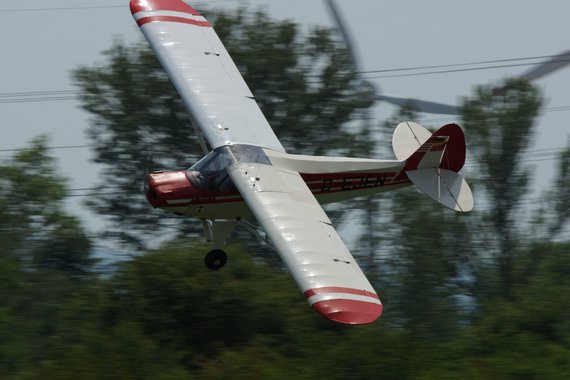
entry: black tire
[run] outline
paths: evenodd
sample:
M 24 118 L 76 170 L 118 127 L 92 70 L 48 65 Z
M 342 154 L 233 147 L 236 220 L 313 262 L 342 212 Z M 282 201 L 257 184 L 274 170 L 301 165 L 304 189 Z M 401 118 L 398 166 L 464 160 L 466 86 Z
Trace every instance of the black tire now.
M 204 262 L 206 267 L 211 270 L 216 270 L 220 269 L 225 266 L 227 260 L 227 256 L 226 252 L 220 249 L 215 249 L 207 253 Z

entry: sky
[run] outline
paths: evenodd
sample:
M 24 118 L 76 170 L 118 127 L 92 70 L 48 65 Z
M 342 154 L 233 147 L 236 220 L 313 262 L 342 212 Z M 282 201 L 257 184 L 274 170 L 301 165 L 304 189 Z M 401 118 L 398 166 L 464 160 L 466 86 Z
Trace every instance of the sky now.
M 111 46 L 115 38 L 131 43 L 142 38 L 131 16 L 127 0 L 37 0 L 17 1 L 0 0 L 0 34 L 2 38 L 2 55 L 0 75 L 0 114 L 2 118 L 2 134 L 0 140 L 0 158 L 9 156 L 4 150 L 24 147 L 31 138 L 40 134 L 51 135 L 51 146 L 72 146 L 89 144 L 85 134 L 90 119 L 70 93 L 59 95 L 53 92 L 74 90 L 69 71 L 81 66 L 103 64 L 101 52 Z M 547 0 L 539 2 L 503 0 L 460 1 L 456 0 L 410 1 L 364 0 L 337 0 L 343 18 L 349 26 L 363 71 L 553 55 L 570 49 L 568 38 L 570 29 L 566 16 L 570 13 L 570 2 L 563 0 Z M 490 83 L 507 76 L 515 76 L 529 68 L 525 66 L 442 74 L 405 77 L 379 78 L 373 80 L 379 91 L 386 94 L 456 104 L 463 97 L 472 94 L 474 85 Z M 547 101 L 547 109 L 538 120 L 537 132 L 531 148 L 549 153 L 570 143 L 570 127 L 567 122 L 570 112 L 570 65 L 564 69 L 536 82 Z M 235 9 L 240 3 L 263 7 L 275 18 L 293 20 L 307 27 L 318 25 L 334 26 L 322 0 L 259 0 L 237 1 L 213 0 L 189 3 L 199 10 L 204 6 Z M 92 155 L 88 148 L 52 150 L 59 161 L 62 174 L 70 179 L 69 188 L 92 188 L 96 183 L 100 168 L 91 163 Z M 546 159 L 533 164 L 533 196 L 538 196 L 553 178 L 555 163 L 547 154 Z M 88 214 L 82 204 L 83 197 L 69 198 L 69 209 L 85 219 L 89 228 L 98 229 L 104 228 L 98 218 Z M 378 123 L 391 116 L 396 109 L 385 104 L 377 104 L 373 114 Z M 418 121 L 433 124 L 457 121 L 454 117 L 422 115 Z M 61 97 L 65 99 L 46 101 L 45 91 L 49 91 L 48 98 Z M 531 157 L 542 157 L 535 151 Z

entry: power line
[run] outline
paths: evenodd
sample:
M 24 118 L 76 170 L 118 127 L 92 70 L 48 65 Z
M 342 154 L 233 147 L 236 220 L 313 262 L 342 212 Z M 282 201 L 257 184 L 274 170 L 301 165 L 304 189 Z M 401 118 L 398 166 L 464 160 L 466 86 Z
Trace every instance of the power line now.
M 81 11 L 85 10 L 108 9 L 112 9 L 117 8 L 128 9 L 127 3 L 122 5 L 110 5 L 88 6 L 64 7 L 54 7 L 32 8 L 20 8 L 4 9 L 0 9 L 0 13 L 11 13 L 34 12 L 40 12 L 63 11 Z M 209 0 L 208 3 L 239 2 L 241 0 Z M 201 3 L 199 0 L 197 3 Z
M 26 103 L 39 102 L 52 101 L 73 100 L 77 99 L 77 96 L 82 92 L 79 90 L 49 90 L 45 91 L 34 91 L 18 92 L 0 93 L 0 104 L 13 103 Z
M 29 103 L 57 101 L 64 101 L 77 100 L 77 94 L 81 92 L 73 89 L 68 91 L 39 91 L 15 93 L 8 93 L 0 94 L 0 104 Z M 570 106 L 559 106 L 557 107 L 546 107 L 540 111 L 544 113 L 570 111 Z M 429 119 L 424 122 L 444 122 L 450 119 Z M 40 97 L 35 95 L 40 94 Z M 15 94 L 15 96 L 10 94 Z
M 450 64 L 445 64 L 421 66 L 400 68 L 396 68 L 375 70 L 369 70 L 357 72 L 357 74 L 389 73 L 391 72 L 408 71 L 424 70 L 445 68 L 454 67 L 469 66 L 486 64 L 490 64 L 522 61 L 544 59 L 548 59 L 557 57 L 559 55 L 546 55 L 542 56 L 523 57 L 492 60 L 478 61 L 464 63 Z M 556 60 L 555 62 L 565 62 L 570 61 L 570 57 L 566 58 L 561 57 L 560 60 Z M 527 65 L 538 64 L 535 62 L 533 63 L 524 63 Z
M 71 149 L 75 149 L 86 148 L 94 147 L 95 145 L 91 144 L 88 144 L 84 145 L 72 145 L 58 146 L 46 147 L 46 149 L 51 150 Z M 30 150 L 30 148 L 8 148 L 6 149 L 0 149 L 0 153 L 18 152 L 23 151 Z
M 494 65 L 490 66 L 483 66 L 468 68 L 463 68 L 444 70 L 424 71 L 426 72 L 399 74 L 387 75 L 367 76 L 362 79 L 370 79 L 393 78 L 406 77 L 419 76 L 441 74 L 445 74 L 462 72 L 475 71 L 503 68 L 519 67 L 526 66 L 534 65 L 537 63 L 519 63 L 517 64 Z M 552 63 L 566 62 L 570 62 L 570 58 L 566 59 L 562 59 L 551 62 Z
M 20 92 L 0 93 L 0 104 L 25 103 L 55 101 L 64 101 L 75 100 L 81 92 L 80 90 L 57 90 L 51 91 L 36 91 Z M 470 66 L 480 64 L 485 64 L 509 62 L 518 62 L 528 60 L 546 59 L 556 57 L 558 55 L 546 55 L 542 56 L 538 56 L 511 58 L 493 60 L 477 61 L 465 63 L 459 63 L 421 66 L 373 70 L 358 72 L 358 74 L 385 73 L 407 71 L 413 71 L 440 68 Z M 418 76 L 484 70 L 509 67 L 527 66 L 537 64 L 534 62 L 529 63 L 503 64 L 498 65 L 461 68 L 446 70 L 438 70 L 423 72 L 372 76 L 366 77 L 363 79 L 392 78 L 399 77 Z M 561 106 L 543 110 L 543 112 L 558 112 L 570 110 L 570 106 Z M 558 59 L 549 63 L 566 62 L 570 62 L 570 56 Z M 78 9 L 91 8 L 93 7 L 71 7 L 68 9 Z M 323 83 L 320 81 L 315 81 L 315 83 Z
M 568 111 L 570 110 L 570 106 L 557 106 L 555 107 L 545 107 L 540 109 L 538 113 L 544 113 L 557 112 Z M 421 119 L 423 123 L 445 123 L 449 122 L 451 118 L 434 118 L 424 117 L 422 118 L 419 114 L 417 119 Z
M 566 147 L 552 147 L 550 148 L 532 149 L 525 152 L 522 158 L 523 161 L 529 160 L 535 158 L 544 158 L 544 156 L 558 155 L 567 149 Z M 94 144 L 86 144 L 82 145 L 75 145 L 53 146 L 46 147 L 46 149 L 51 150 L 78 149 L 92 148 L 97 146 Z M 31 148 L 7 148 L 5 149 L 0 149 L 0 153 L 7 153 L 25 151 Z M 172 152 L 165 150 L 158 150 L 152 152 L 158 154 L 163 153 L 167 153 Z M 471 166 L 477 164 L 473 162 L 466 165 Z M 556 159 L 559 157 L 548 158 L 551 159 Z
M 33 103 L 38 102 L 59 101 L 64 101 L 75 100 L 78 98 L 75 96 L 67 96 L 53 97 L 49 96 L 51 97 L 41 97 L 21 99 L 0 99 L 0 104 L 13 103 Z
M 88 10 L 101 9 L 122 8 L 127 9 L 127 5 L 103 5 L 99 6 L 94 6 L 72 7 L 62 7 L 40 8 L 24 8 L 4 9 L 0 9 L 0 13 L 10 13 L 33 12 L 58 11 L 67 11 Z
M 23 97 L 43 95 L 65 95 L 69 94 L 80 93 L 80 90 L 48 90 L 44 91 L 32 91 L 18 92 L 0 93 L 0 98 L 11 97 Z

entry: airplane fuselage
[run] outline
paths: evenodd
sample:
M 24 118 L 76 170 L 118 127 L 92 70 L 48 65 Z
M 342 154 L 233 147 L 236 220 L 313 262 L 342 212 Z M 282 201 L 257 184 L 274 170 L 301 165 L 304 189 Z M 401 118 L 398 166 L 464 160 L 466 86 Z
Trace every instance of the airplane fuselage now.
M 163 209 L 178 214 L 192 216 L 203 219 L 233 219 L 247 217 L 251 215 L 248 207 L 239 193 L 233 186 L 226 186 L 226 189 L 213 187 L 209 189 L 197 186 L 191 170 L 182 171 L 167 171 L 155 172 L 148 175 L 145 193 L 148 201 L 153 207 Z M 391 190 L 407 186 L 412 184 L 402 170 L 403 166 L 395 160 L 394 165 L 374 170 L 342 172 L 308 173 L 301 172 L 301 176 L 317 200 L 321 204 L 332 203 Z

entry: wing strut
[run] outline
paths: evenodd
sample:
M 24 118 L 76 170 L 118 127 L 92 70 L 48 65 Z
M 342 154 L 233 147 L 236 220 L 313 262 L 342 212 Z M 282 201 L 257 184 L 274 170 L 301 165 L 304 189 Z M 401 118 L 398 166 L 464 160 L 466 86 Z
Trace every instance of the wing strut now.
M 194 131 L 198 139 L 198 141 L 204 155 L 208 154 L 209 152 L 204 138 L 201 132 L 191 120 L 191 124 Z

